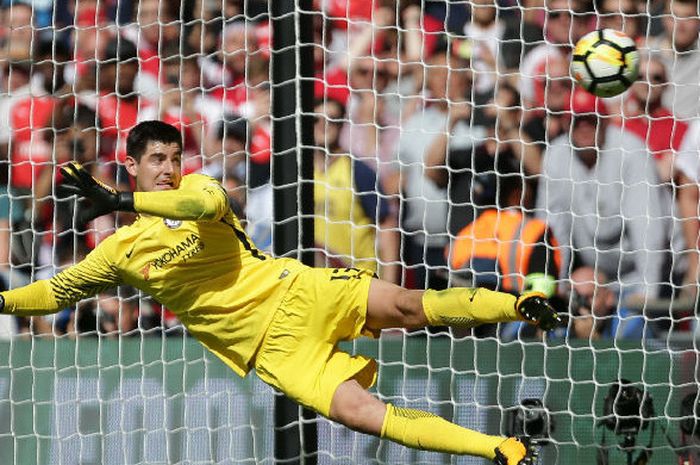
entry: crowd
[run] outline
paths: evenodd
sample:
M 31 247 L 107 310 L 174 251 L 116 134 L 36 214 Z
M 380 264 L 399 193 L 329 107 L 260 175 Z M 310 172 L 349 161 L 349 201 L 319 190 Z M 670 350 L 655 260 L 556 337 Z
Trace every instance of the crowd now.
M 395 0 L 318 0 L 314 2 L 315 117 L 315 235 L 318 266 L 367 267 L 386 279 L 418 288 L 444 288 L 458 282 L 510 291 L 540 289 L 572 311 L 569 338 L 649 338 L 669 329 L 693 329 L 691 324 L 646 316 L 625 308 L 626 301 L 696 296 L 698 283 L 698 185 L 700 181 L 700 14 L 696 0 L 474 0 L 470 2 Z M 83 257 L 95 244 L 131 219 L 129 215 L 105 216 L 87 225 L 74 224 L 75 199 L 62 192 L 58 165 L 75 159 L 104 181 L 124 190 L 132 187 L 123 167 L 126 133 L 139 121 L 161 118 L 184 132 L 184 173 L 201 172 L 220 179 L 230 194 L 231 204 L 259 248 L 270 251 L 273 220 L 270 174 L 272 130 L 270 69 L 272 32 L 266 1 L 79 0 L 33 5 L 31 1 L 5 0 L 0 15 L 0 274 L 4 287 L 16 287 L 31 278 L 50 276 Z M 177 330 L 177 323 L 165 308 L 126 288 L 47 319 L 4 322 L 3 333 L 74 334 L 76 330 L 104 334 L 140 330 Z M 642 56 L 639 79 L 623 97 L 601 100 L 575 87 L 568 70 L 572 45 L 588 31 L 604 27 L 622 30 L 635 40 Z M 502 327 L 502 338 L 522 337 L 522 327 Z

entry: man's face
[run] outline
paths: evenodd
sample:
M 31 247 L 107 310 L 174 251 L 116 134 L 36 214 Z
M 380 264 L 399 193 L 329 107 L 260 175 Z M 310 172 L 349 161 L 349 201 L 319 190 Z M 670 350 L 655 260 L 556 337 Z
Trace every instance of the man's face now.
M 547 3 L 547 14 L 545 22 L 545 32 L 547 39 L 556 44 L 571 44 L 570 38 L 572 22 L 572 14 L 567 0 L 552 0 Z
M 119 96 L 123 97 L 128 96 L 133 93 L 135 79 L 138 72 L 138 65 L 134 58 L 129 61 L 117 64 L 115 61 L 111 61 L 99 64 L 99 87 L 101 91 L 108 93 L 118 92 Z
M 143 154 L 138 161 L 131 156 L 127 156 L 126 163 L 127 171 L 136 178 L 136 190 L 143 192 L 169 190 L 178 188 L 181 180 L 181 150 L 177 143 L 165 143 L 157 141 L 149 141 Z
M 581 115 L 573 117 L 573 124 L 571 136 L 573 146 L 576 150 L 585 151 L 595 150 L 597 140 L 596 117 L 591 115 Z
M 700 29 L 700 20 L 698 17 L 697 7 L 693 4 L 682 4 L 678 2 L 667 0 L 670 4 L 670 14 L 664 18 L 664 25 L 668 36 L 672 38 L 674 47 L 676 51 L 684 51 L 693 49 L 698 39 L 698 32 Z
M 134 89 L 134 84 L 138 70 L 138 65 L 135 59 L 132 59 L 127 62 L 121 63 L 117 66 L 117 83 L 119 94 L 122 96 L 127 96 L 133 93 Z
M 641 32 L 638 29 L 638 11 L 633 0 L 606 0 L 601 5 L 599 12 L 600 13 L 599 24 L 599 28 L 609 28 L 621 31 L 634 38 Z
M 613 308 L 610 304 L 611 300 L 611 290 L 603 286 L 597 286 L 593 281 L 586 281 L 584 282 L 574 282 L 573 289 L 577 298 L 574 304 L 578 306 L 577 310 L 582 314 L 590 313 L 596 317 L 606 317 L 612 313 Z
M 315 145 L 320 148 L 323 149 L 333 150 L 338 142 L 343 122 L 341 112 L 337 105 L 330 102 L 323 104 L 319 105 L 315 108 L 316 118 L 314 129 Z
M 9 33 L 7 39 L 10 55 L 16 58 L 28 58 L 33 38 L 32 17 L 32 11 L 31 7 L 25 4 L 14 4 L 5 14 L 5 20 L 9 22 Z
M 382 64 L 371 58 L 362 58 L 357 60 L 353 64 L 350 76 L 350 87 L 354 90 L 367 90 L 380 91 L 386 87 L 387 81 L 387 75 Z
M 640 63 L 639 74 L 639 79 L 632 87 L 632 92 L 639 102 L 643 104 L 647 103 L 656 104 L 660 102 L 667 85 L 666 73 L 663 64 L 657 61 L 650 61 L 644 60 Z
M 556 57 L 547 63 L 547 71 L 546 75 L 547 81 L 545 89 L 545 100 L 547 109 L 556 112 L 564 110 L 569 103 L 571 92 L 571 78 L 569 72 L 569 66 L 567 61 L 560 57 Z
M 226 66 L 236 73 L 243 74 L 245 71 L 246 63 L 248 54 L 252 52 L 253 44 L 253 37 L 249 35 L 244 27 L 240 26 L 233 26 L 225 31 L 222 41 L 222 50 L 224 54 L 224 59 Z
M 426 87 L 430 90 L 430 99 L 443 100 L 447 99 L 451 102 L 459 102 L 467 100 L 467 96 L 471 95 L 471 75 L 466 61 L 452 56 L 448 57 L 445 53 L 441 52 L 430 59 L 429 65 L 426 68 Z
M 472 20 L 477 24 L 486 26 L 492 23 L 496 18 L 497 11 L 494 0 L 474 0 L 471 2 L 472 6 Z
M 607 122 L 603 119 L 591 114 L 584 114 L 580 115 L 574 115 L 571 122 L 572 126 L 570 138 L 575 156 L 590 170 L 596 165 L 599 154 L 598 149 L 604 147 L 605 141 L 605 135 Z
M 152 45 L 156 45 L 159 43 L 162 23 L 170 22 L 166 15 L 159 11 L 160 2 L 157 0 L 147 0 L 139 2 L 138 11 L 138 20 L 142 36 Z

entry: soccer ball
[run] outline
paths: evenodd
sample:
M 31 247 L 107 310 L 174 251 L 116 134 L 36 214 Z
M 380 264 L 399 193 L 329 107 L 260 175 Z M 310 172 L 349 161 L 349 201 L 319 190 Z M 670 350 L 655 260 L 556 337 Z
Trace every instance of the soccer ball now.
M 590 32 L 580 39 L 575 47 L 571 63 L 571 72 L 576 81 L 587 91 L 599 97 L 612 97 L 620 94 L 629 88 L 637 78 L 639 63 L 639 54 L 633 40 L 623 33 L 612 29 L 603 29 Z

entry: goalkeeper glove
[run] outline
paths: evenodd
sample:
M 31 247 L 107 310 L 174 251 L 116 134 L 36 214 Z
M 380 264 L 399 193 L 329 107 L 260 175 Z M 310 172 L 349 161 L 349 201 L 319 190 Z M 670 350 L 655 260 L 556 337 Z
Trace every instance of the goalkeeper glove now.
M 527 292 L 522 294 L 517 298 L 515 306 L 517 312 L 524 321 L 537 326 L 544 331 L 549 331 L 564 324 L 564 320 L 550 304 L 543 293 L 534 291 L 536 292 Z
M 90 200 L 92 204 L 86 209 L 81 208 L 78 213 L 78 224 L 85 224 L 95 218 L 116 211 L 126 211 L 135 212 L 133 196 L 133 192 L 120 192 L 102 182 L 91 175 L 79 164 L 74 162 L 71 162 L 60 169 L 64 179 L 63 186 L 67 191 Z
M 530 444 L 529 439 L 525 437 L 521 438 L 510 437 L 506 439 L 494 450 L 495 456 L 493 463 L 497 465 L 533 465 L 537 459 L 538 453 L 537 448 Z

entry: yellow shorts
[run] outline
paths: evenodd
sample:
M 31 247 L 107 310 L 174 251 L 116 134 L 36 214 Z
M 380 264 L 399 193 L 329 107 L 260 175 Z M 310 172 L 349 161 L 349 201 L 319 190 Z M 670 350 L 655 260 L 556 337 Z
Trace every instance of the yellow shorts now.
M 266 332 L 255 359 L 255 367 L 258 377 L 300 404 L 325 416 L 329 415 L 332 398 L 338 386 L 349 379 L 356 379 L 365 389 L 370 387 L 376 382 L 377 368 L 375 360 L 359 355 L 353 356 L 338 349 L 337 342 L 355 339 L 361 335 L 378 336 L 365 328 L 368 296 L 372 273 L 366 270 L 312 268 L 301 273 L 290 287 Z

